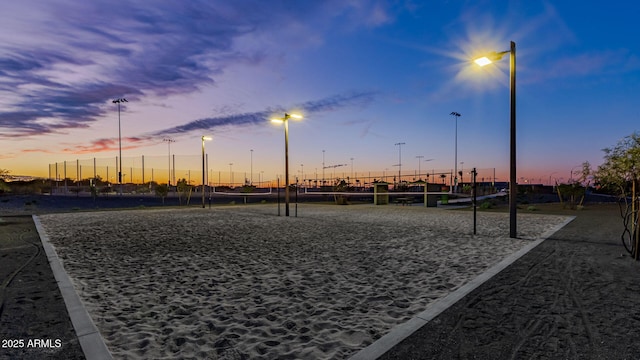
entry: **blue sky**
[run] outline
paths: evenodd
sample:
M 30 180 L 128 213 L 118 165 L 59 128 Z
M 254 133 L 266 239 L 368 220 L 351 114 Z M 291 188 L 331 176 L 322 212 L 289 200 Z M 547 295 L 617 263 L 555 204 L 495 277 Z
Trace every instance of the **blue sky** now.
M 214 140 L 207 144 L 211 169 L 227 171 L 231 162 L 235 171 L 249 171 L 251 148 L 254 172 L 263 171 L 267 178 L 283 173 L 283 130 L 267 121 L 273 115 L 282 116 L 286 110 L 303 112 L 305 120 L 290 123 L 291 169 L 321 172 L 323 151 L 326 165 L 354 163 L 357 172 L 396 171 L 399 160 L 397 143 L 402 142 L 402 171 L 414 171 L 420 159 L 422 170 L 446 171 L 454 167 L 455 124 L 450 112 L 458 111 L 458 168 L 496 169 L 499 178 L 506 180 L 509 160 L 509 58 L 479 69 L 469 60 L 486 52 L 508 50 L 510 40 L 517 43 L 518 178 L 548 181 L 549 177 L 568 179 L 571 169 L 588 160 L 595 167 L 602 162 L 602 150 L 638 129 L 640 84 L 639 29 L 636 24 L 640 4 L 585 1 L 579 3 L 542 1 L 350 1 L 35 1 L 5 2 L 0 3 L 0 166 L 18 174 L 46 176 L 49 163 L 80 159 L 116 157 L 118 153 L 117 107 L 110 100 L 123 97 L 129 100 L 122 108 L 123 157 L 167 155 L 167 144 L 162 138 L 173 137 L 172 154 L 199 156 L 202 135 L 212 135 Z

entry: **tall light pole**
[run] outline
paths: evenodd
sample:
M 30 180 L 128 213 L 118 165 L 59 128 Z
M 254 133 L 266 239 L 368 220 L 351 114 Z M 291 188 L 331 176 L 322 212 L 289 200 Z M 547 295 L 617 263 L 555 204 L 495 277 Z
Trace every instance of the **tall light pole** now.
M 230 187 L 234 186 L 233 185 L 233 178 L 232 167 L 233 163 L 229 163 L 230 169 Z
M 119 164 L 118 181 L 120 185 L 120 195 L 124 194 L 123 193 L 122 174 L 122 155 L 121 136 L 121 132 L 120 109 L 120 104 L 125 102 L 129 102 L 124 98 L 113 99 L 112 103 L 116 103 L 118 107 L 118 122 L 119 144 Z
M 169 173 L 168 178 L 168 185 L 170 188 L 171 184 L 171 159 L 170 144 L 173 142 L 175 142 L 175 140 L 171 138 L 164 138 L 163 141 L 168 143 L 168 169 Z
M 450 115 L 454 116 L 455 120 L 455 140 L 454 161 L 454 192 L 457 192 L 457 182 L 458 184 L 457 175 L 457 120 L 461 115 L 460 113 L 456 112 L 451 112 Z
M 398 180 L 398 184 L 400 183 L 401 179 L 401 165 L 402 167 L 401 158 L 401 146 L 406 144 L 403 142 L 399 142 L 394 144 L 397 146 L 398 146 L 399 152 L 399 161 L 398 165 L 399 167 Z
M 493 52 L 483 57 L 476 59 L 474 62 L 482 67 L 502 58 L 505 54 L 510 53 L 510 167 L 509 196 L 510 218 L 510 238 L 517 238 L 517 227 L 516 218 L 517 205 L 516 201 L 517 191 L 516 162 L 516 44 L 512 40 L 510 43 L 510 50 L 499 52 Z
M 205 141 L 211 141 L 212 139 L 211 137 L 207 136 L 203 136 L 201 137 L 202 143 L 202 208 L 205 208 L 205 186 L 206 182 L 205 173 L 206 175 L 205 166 Z
M 297 114 L 291 114 L 285 113 L 284 118 L 275 118 L 270 120 L 274 123 L 284 123 L 285 139 L 285 215 L 289 217 L 289 166 L 288 143 L 288 120 L 291 118 L 298 119 L 302 119 L 302 116 Z

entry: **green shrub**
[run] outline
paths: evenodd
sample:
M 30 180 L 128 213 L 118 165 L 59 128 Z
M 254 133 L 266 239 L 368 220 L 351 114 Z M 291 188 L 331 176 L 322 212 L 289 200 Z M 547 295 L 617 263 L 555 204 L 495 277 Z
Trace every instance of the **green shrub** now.
M 480 206 L 481 209 L 485 209 L 484 210 L 493 208 L 494 206 L 491 202 L 487 201 L 484 201 Z

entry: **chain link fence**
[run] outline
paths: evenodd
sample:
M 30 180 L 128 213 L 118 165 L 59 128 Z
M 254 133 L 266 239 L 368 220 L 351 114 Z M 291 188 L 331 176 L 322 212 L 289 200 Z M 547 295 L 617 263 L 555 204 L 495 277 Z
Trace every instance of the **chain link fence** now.
M 123 157 L 121 164 L 118 157 L 106 158 L 77 159 L 48 164 L 49 179 L 52 193 L 66 193 L 94 191 L 106 193 L 112 192 L 139 193 L 154 192 L 156 186 L 162 184 L 167 185 L 170 189 L 180 183 L 195 187 L 222 188 L 232 189 L 240 187 L 274 188 L 284 186 L 284 176 L 279 174 L 267 175 L 261 170 L 252 174 L 244 171 L 209 169 L 207 157 L 204 163 L 204 183 L 202 157 L 196 155 L 142 156 L 136 157 Z M 375 171 L 353 171 L 347 167 L 343 169 L 327 169 L 321 172 L 303 173 L 299 171 L 290 175 L 289 182 L 301 188 L 330 190 L 339 186 L 353 190 L 369 190 L 374 182 L 388 182 L 392 189 L 408 188 L 420 181 L 429 183 L 442 185 L 443 189 L 458 185 L 460 192 L 470 191 L 471 169 L 459 172 L 457 179 L 452 170 L 407 171 L 400 174 L 391 170 Z M 492 191 L 497 187 L 494 168 L 478 170 L 478 182 L 481 187 L 491 187 Z

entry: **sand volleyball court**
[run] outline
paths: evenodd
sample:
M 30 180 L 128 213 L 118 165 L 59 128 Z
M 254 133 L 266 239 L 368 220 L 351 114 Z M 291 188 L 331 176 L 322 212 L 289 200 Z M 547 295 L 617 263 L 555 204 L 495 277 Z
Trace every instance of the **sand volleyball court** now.
M 472 235 L 472 213 L 414 207 L 358 205 L 344 206 L 300 204 L 298 217 L 278 217 L 275 205 L 232 206 L 207 209 L 164 209 L 93 212 L 41 215 L 40 221 L 81 298 L 115 358 L 148 359 L 199 358 L 222 359 L 262 358 L 271 359 L 344 359 L 349 357 L 506 257 L 565 221 L 563 216 L 519 214 L 519 239 L 509 239 L 508 214 L 478 213 L 478 235 Z

